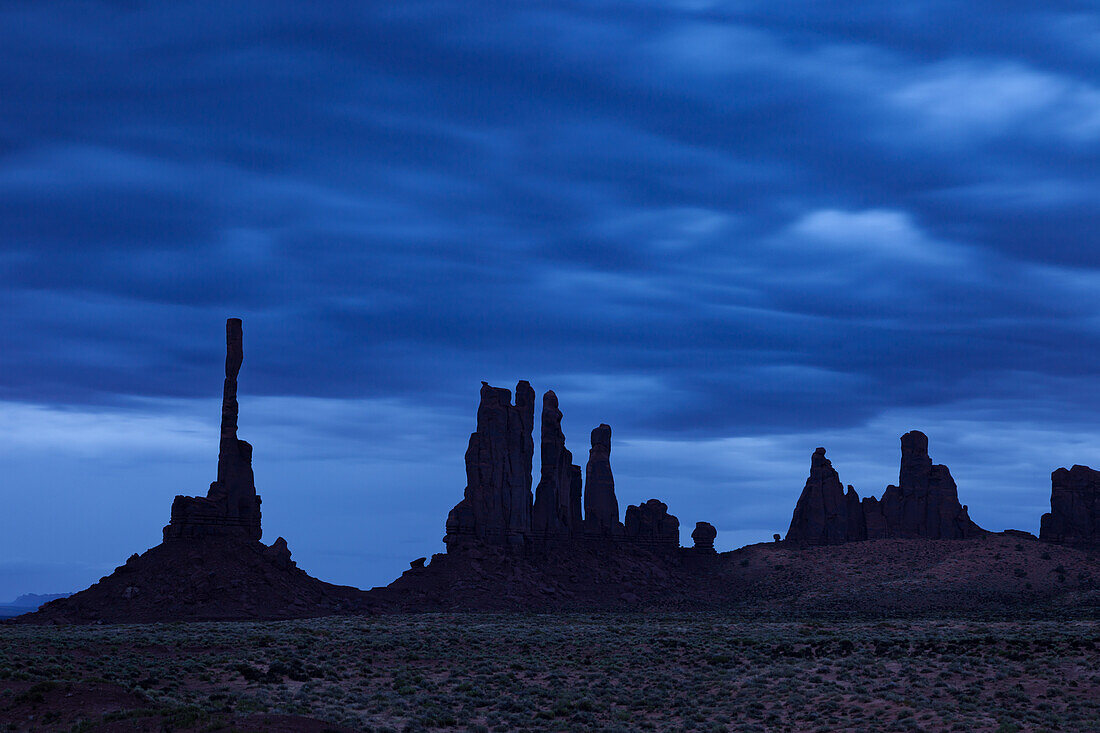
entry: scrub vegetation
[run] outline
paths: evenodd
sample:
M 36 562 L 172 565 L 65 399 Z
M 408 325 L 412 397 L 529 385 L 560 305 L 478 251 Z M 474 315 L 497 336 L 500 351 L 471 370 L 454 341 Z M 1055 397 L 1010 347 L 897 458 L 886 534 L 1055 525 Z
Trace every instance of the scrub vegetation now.
M 936 619 L 759 621 L 719 615 L 653 614 L 568 614 L 540 615 L 424 614 L 266 622 L 0 628 L 0 729 L 113 729 L 211 730 L 246 724 L 254 714 L 303 716 L 335 728 L 378 731 L 651 730 L 940 730 L 944 731 L 1095 730 L 1100 724 L 1100 621 L 1090 619 L 1042 620 Z M 99 702 L 74 708 L 73 698 Z

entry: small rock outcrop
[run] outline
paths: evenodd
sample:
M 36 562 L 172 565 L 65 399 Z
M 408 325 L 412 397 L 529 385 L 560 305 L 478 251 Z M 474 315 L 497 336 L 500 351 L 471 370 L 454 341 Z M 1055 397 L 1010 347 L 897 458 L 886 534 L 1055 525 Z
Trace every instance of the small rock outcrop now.
M 617 537 L 623 535 L 624 529 L 619 519 L 619 510 L 615 490 L 615 485 L 610 463 L 611 443 L 611 428 L 603 423 L 592 431 L 590 455 L 586 468 L 584 491 L 584 532 L 591 537 Z
M 865 529 L 864 539 L 884 539 L 889 537 L 889 529 L 878 498 L 874 497 L 864 497 L 860 503 L 863 525 Z
M 226 321 L 226 338 L 227 350 L 221 421 L 217 480 L 211 484 L 206 497 L 176 496 L 172 505 L 170 522 L 163 530 L 163 540 L 190 539 L 212 536 L 239 538 L 258 541 L 262 535 L 260 506 L 261 500 L 256 492 L 252 467 L 252 445 L 237 438 L 238 403 L 237 398 L 237 379 L 243 360 L 243 342 L 242 323 L 240 319 L 232 318 Z
M 628 505 L 625 515 L 624 537 L 629 541 L 663 550 L 673 550 L 679 547 L 679 519 L 668 513 L 668 508 L 666 504 L 656 499 L 651 499 L 637 506 Z
M 462 546 L 472 541 L 492 545 L 504 546 L 523 552 L 530 541 L 532 522 L 531 474 L 533 451 L 533 426 L 535 393 L 527 381 L 517 383 L 515 405 L 509 389 L 492 387 L 483 381 L 477 417 L 477 430 L 471 435 L 465 457 L 467 482 L 463 500 L 452 509 L 447 519 L 445 541 L 449 548 Z
M 697 523 L 691 535 L 694 544 L 693 548 L 697 553 L 704 554 L 717 554 L 714 545 L 717 534 L 715 527 L 707 522 L 701 521 Z
M 898 486 L 888 486 L 879 503 L 882 513 L 885 518 L 888 536 L 894 538 L 961 539 L 975 537 L 985 532 L 969 518 L 967 507 L 960 504 L 956 485 L 947 467 L 933 464 L 928 452 L 928 437 L 920 431 L 911 431 L 901 437 L 902 455 Z
M 1100 545 L 1100 471 L 1076 464 L 1070 469 L 1060 468 L 1052 473 L 1051 511 L 1041 517 L 1040 539 L 1049 542 L 1076 545 Z
M 846 494 L 837 472 L 826 455 L 826 448 L 817 448 L 812 457 L 809 477 L 796 505 L 786 539 L 802 545 L 829 545 L 864 539 L 865 533 L 859 497 L 850 485 Z
M 539 540 L 554 542 L 567 541 L 581 529 L 581 480 L 580 467 L 573 464 L 573 456 L 565 446 L 565 438 L 561 426 L 562 415 L 556 394 L 552 391 L 544 393 L 541 426 L 541 478 L 536 489 L 532 513 L 532 535 Z

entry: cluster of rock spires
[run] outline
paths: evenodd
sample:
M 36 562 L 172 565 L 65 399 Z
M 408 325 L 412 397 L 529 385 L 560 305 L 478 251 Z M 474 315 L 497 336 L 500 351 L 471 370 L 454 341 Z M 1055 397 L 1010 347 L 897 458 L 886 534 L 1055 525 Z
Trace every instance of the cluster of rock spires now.
M 130 560 L 87 590 L 47 604 L 28 621 L 139 621 L 208 618 L 277 618 L 377 610 L 441 607 L 475 597 L 474 607 L 495 602 L 502 587 L 510 588 L 509 604 L 537 608 L 539 594 L 556 593 L 588 603 L 608 601 L 602 590 L 617 583 L 624 603 L 636 603 L 640 591 L 661 599 L 694 587 L 691 604 L 713 602 L 715 583 L 730 572 L 732 554 L 721 560 L 713 545 L 718 531 L 706 521 L 695 524 L 692 550 L 679 547 L 679 520 L 656 498 L 627 507 L 621 522 L 611 461 L 611 427 L 603 423 L 591 431 L 588 461 L 583 472 L 566 446 L 557 396 L 550 390 L 542 398 L 540 479 L 532 494 L 533 439 L 535 392 L 526 381 L 519 382 L 514 393 L 482 383 L 476 426 L 465 455 L 467 482 L 463 498 L 449 513 L 446 525 L 447 555 L 437 555 L 427 567 L 423 557 L 389 587 L 367 592 L 320 582 L 297 568 L 282 537 L 269 546 L 261 544 L 261 502 L 254 484 L 251 444 L 237 438 L 237 379 L 243 360 L 242 321 L 229 318 L 217 476 L 205 497 L 176 496 L 161 544 Z M 782 547 L 827 546 L 870 540 L 965 540 L 990 535 L 971 520 L 947 467 L 931 463 L 926 435 L 915 431 L 904 434 L 898 485 L 888 486 L 881 498 L 860 498 L 851 485 L 845 490 L 823 447 L 813 453 L 810 471 Z M 1040 539 L 1064 545 L 1100 546 L 1100 471 L 1076 465 L 1052 473 L 1051 511 L 1042 517 Z M 474 570 L 481 595 L 467 596 Z
M 919 431 L 912 431 L 901 437 L 902 454 L 898 486 L 888 486 L 881 498 L 868 497 L 861 499 L 851 485 L 845 490 L 823 447 L 818 448 L 812 456 L 809 476 L 795 508 L 785 540 L 798 545 L 832 545 L 872 539 L 968 539 L 989 534 L 970 519 L 967 506 L 960 503 L 956 485 L 947 467 L 933 464 L 928 453 L 928 437 Z M 1100 471 L 1075 464 L 1072 469 L 1060 468 L 1052 473 L 1051 512 L 1042 515 L 1039 539 L 1051 543 L 1100 547 Z
M 580 543 L 628 544 L 669 551 L 679 548 L 679 520 L 656 498 L 627 508 L 621 522 L 610 461 L 612 428 L 604 423 L 593 430 L 585 475 L 565 445 L 558 399 L 552 390 L 544 394 L 541 421 L 541 477 L 531 498 L 535 392 L 527 381 L 517 383 L 514 405 L 510 390 L 482 384 L 476 431 L 471 435 L 466 456 L 467 483 L 463 499 L 448 514 L 445 540 L 450 554 L 481 546 L 503 547 L 520 554 Z M 901 437 L 901 461 L 898 484 L 888 486 L 880 498 L 859 496 L 853 486 L 844 487 L 824 448 L 817 448 L 811 459 L 810 475 L 796 505 L 785 540 L 794 546 L 831 545 L 875 539 L 970 539 L 990 534 L 971 520 L 948 468 L 931 462 L 926 434 L 913 430 Z M 1100 544 L 1100 472 L 1076 465 L 1072 470 L 1060 469 L 1053 474 L 1052 511 L 1042 519 L 1041 540 L 1071 544 Z M 691 535 L 696 553 L 714 555 L 715 528 L 700 521 Z
M 482 383 L 476 431 L 471 434 L 465 457 L 467 482 L 463 498 L 448 514 L 445 541 L 451 554 L 480 546 L 500 546 L 519 554 L 584 542 L 630 543 L 662 551 L 679 548 L 679 522 L 657 498 L 626 508 L 625 523 L 621 521 L 610 459 L 612 430 L 605 423 L 592 430 L 589 457 L 582 482 L 580 465 L 574 464 L 561 427 L 562 413 L 554 391 L 544 393 L 541 421 L 541 477 L 531 500 L 534 408 L 535 392 L 526 380 L 516 385 L 514 405 L 511 391 Z
M 803 545 L 828 545 L 872 539 L 903 538 L 948 539 L 969 539 L 986 533 L 969 518 L 967 506 L 960 504 L 956 485 L 947 467 L 933 464 L 928 453 L 928 437 L 919 431 L 913 431 L 901 436 L 902 455 L 898 486 L 889 485 L 880 500 L 870 496 L 861 500 L 851 484 L 845 490 L 824 448 L 817 448 L 811 459 L 810 475 L 795 508 L 786 540 Z

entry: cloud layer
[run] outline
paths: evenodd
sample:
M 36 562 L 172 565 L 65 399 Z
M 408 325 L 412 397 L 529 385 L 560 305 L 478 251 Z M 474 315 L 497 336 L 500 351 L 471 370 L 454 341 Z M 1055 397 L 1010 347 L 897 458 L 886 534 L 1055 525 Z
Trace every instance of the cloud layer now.
M 250 440 L 293 429 L 296 449 L 263 489 L 291 506 L 317 506 L 284 476 L 325 475 L 335 505 L 357 496 L 415 546 L 436 543 L 446 509 L 461 489 L 461 447 L 481 379 L 510 386 L 521 377 L 560 393 L 576 454 L 590 425 L 607 420 L 626 443 L 651 446 L 676 472 L 633 465 L 630 450 L 616 451 L 617 467 L 639 487 L 665 498 L 685 518 L 727 512 L 723 531 L 756 538 L 783 530 L 815 442 L 850 440 L 894 463 L 897 434 L 911 427 L 944 434 L 963 493 L 1020 496 L 1020 510 L 987 521 L 1034 528 L 1048 486 L 1034 447 L 1068 462 L 1100 462 L 1079 436 L 1098 434 L 1100 350 L 1100 75 L 1099 14 L 1080 2 L 922 3 L 873 10 L 864 4 L 691 1 L 408 2 L 396 4 L 326 3 L 13 2 L 0 9 L 0 308 L 0 398 L 11 421 L 9 457 L 79 451 L 83 464 L 50 479 L 77 494 L 97 465 L 119 465 L 113 481 L 135 487 L 174 461 L 197 461 L 188 438 L 146 454 L 143 443 L 214 424 L 200 408 L 219 391 L 220 324 L 228 314 L 245 318 L 246 358 L 241 391 L 287 412 L 257 412 Z M 363 574 L 317 555 L 309 569 L 355 583 L 380 582 L 390 534 L 354 545 Z M 702 450 L 758 442 L 774 447 L 769 468 L 713 463 Z M 153 488 L 138 520 L 156 525 L 175 492 L 200 493 L 208 475 L 198 470 L 194 485 Z M 293 547 L 319 548 L 337 514 L 321 507 L 314 526 L 286 524 Z M 425 493 L 430 519 L 394 499 L 412 484 Z M 419 474 L 384 458 L 421 446 Z M 866 471 L 874 494 L 893 477 Z M 90 437 L 84 421 L 102 418 L 105 429 Z M 26 536 L 19 552 L 46 552 Z M 997 471 L 1024 460 L 1023 472 Z

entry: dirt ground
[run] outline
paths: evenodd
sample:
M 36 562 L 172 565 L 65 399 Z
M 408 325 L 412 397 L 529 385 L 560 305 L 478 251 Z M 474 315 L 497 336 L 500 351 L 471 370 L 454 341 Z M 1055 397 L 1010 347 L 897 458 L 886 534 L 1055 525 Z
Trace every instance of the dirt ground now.
M 1088 619 L 1031 620 L 961 619 L 751 621 L 731 616 L 698 614 L 423 614 L 265 622 L 76 626 L 0 626 L 0 730 L 162 731 L 167 730 L 452 730 L 465 731 L 572 730 L 1021 731 L 1100 730 L 1100 621 Z

